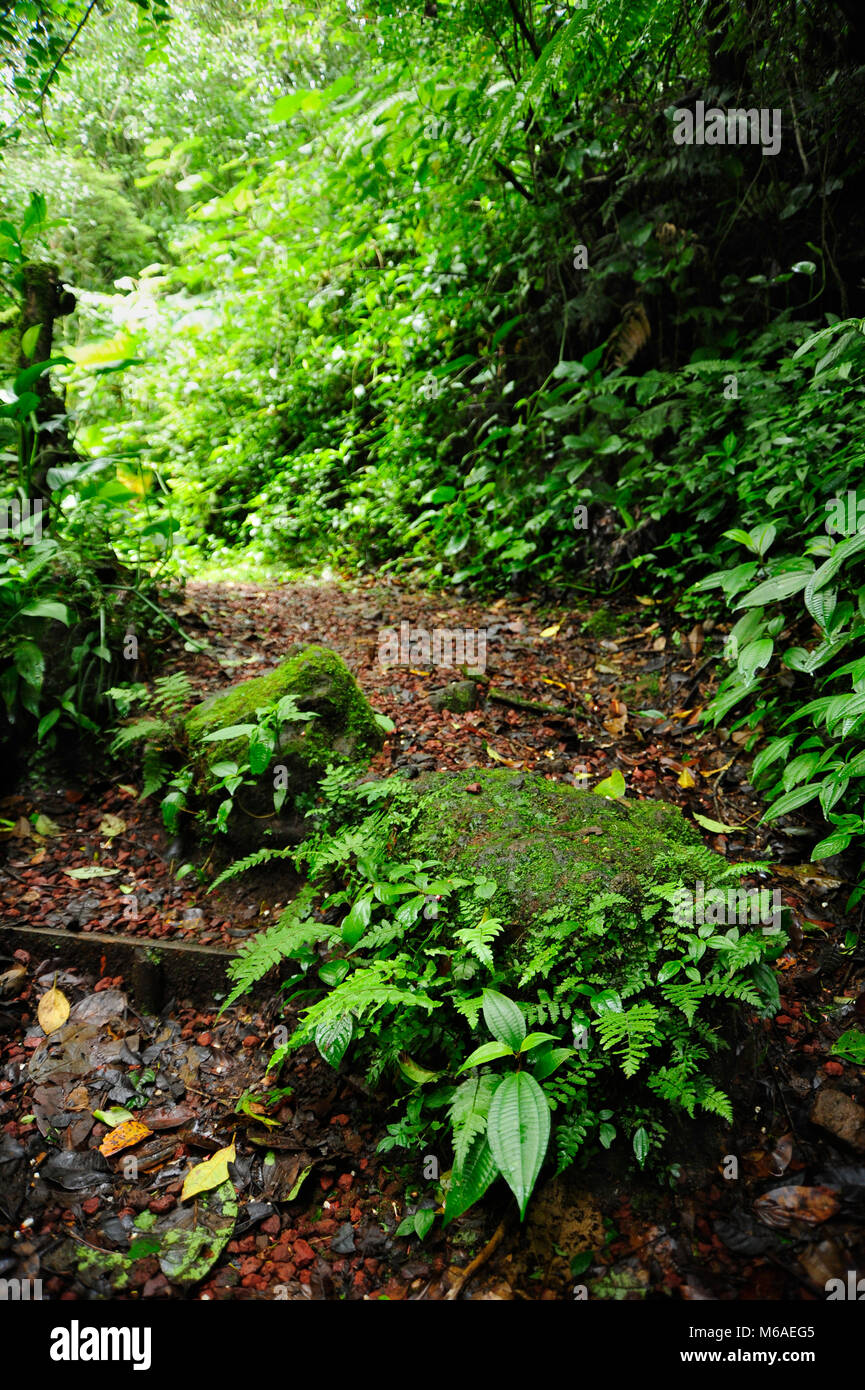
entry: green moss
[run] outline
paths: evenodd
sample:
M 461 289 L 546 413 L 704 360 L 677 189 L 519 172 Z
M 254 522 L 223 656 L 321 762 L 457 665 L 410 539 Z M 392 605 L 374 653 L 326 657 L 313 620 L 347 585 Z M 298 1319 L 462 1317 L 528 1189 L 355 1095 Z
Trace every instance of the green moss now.
M 383 744 L 383 733 L 370 706 L 344 662 L 334 651 L 312 644 L 292 654 L 275 669 L 208 698 L 186 715 L 181 724 L 181 738 L 195 770 L 197 790 L 207 797 L 210 783 L 209 770 L 215 762 L 233 761 L 242 766 L 248 759 L 248 737 L 204 742 L 206 736 L 224 727 L 258 723 L 258 711 L 272 709 L 283 696 L 292 696 L 298 709 L 316 716 L 310 720 L 284 721 L 280 726 L 272 761 L 252 787 L 245 787 L 234 799 L 241 816 L 246 813 L 251 840 L 259 841 L 268 817 L 273 818 L 274 768 L 284 766 L 287 772 L 287 809 L 298 806 L 298 799 L 314 789 L 329 764 L 355 766 L 360 773 Z M 238 816 L 231 812 L 237 830 Z
M 675 806 L 657 801 L 609 800 L 533 774 L 517 774 L 502 770 L 472 770 L 456 774 L 435 774 L 419 779 L 413 790 L 417 812 L 400 848 L 415 857 L 439 859 L 452 873 L 473 877 L 480 874 L 497 882 L 498 890 L 489 904 L 490 914 L 515 926 L 514 935 L 528 951 L 532 940 L 552 922 L 572 920 L 578 936 L 599 894 L 616 894 L 622 901 L 608 909 L 608 925 L 618 922 L 623 930 L 639 916 L 653 886 L 660 884 L 692 884 L 700 878 L 710 887 L 720 883 L 728 865 L 704 847 L 699 835 Z M 480 784 L 481 792 L 467 792 L 469 784 Z

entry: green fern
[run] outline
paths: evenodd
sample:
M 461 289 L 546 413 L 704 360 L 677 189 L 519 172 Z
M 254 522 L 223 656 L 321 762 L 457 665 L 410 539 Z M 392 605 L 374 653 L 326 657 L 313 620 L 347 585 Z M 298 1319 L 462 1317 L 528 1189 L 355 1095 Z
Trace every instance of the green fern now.
M 134 743 L 145 741 L 153 741 L 164 737 L 170 732 L 170 727 L 164 720 L 150 716 L 142 716 L 131 723 L 119 727 L 113 736 L 110 746 L 111 753 L 116 755 Z
M 453 1132 L 453 1143 L 456 1163 L 459 1167 L 464 1163 L 469 1149 L 476 1136 L 485 1133 L 490 1104 L 500 1078 L 487 1073 L 464 1080 L 455 1090 L 449 1110 L 449 1117 Z
M 173 718 L 191 702 L 194 694 L 192 685 L 187 675 L 183 672 L 176 672 L 170 675 L 159 677 L 154 681 L 154 689 L 148 703 L 163 711 L 168 718 Z
M 597 1029 L 601 1044 L 605 1051 L 613 1051 L 620 1061 L 625 1075 L 629 1077 L 635 1074 L 646 1058 L 652 1044 L 656 1040 L 659 1011 L 655 1005 L 643 1002 L 632 1006 L 629 1010 L 621 1012 L 604 1012 L 598 1020 Z
M 302 948 L 329 936 L 333 930 L 330 926 L 318 922 L 310 916 L 314 895 L 313 889 L 307 884 L 282 913 L 277 922 L 242 945 L 228 967 L 228 976 L 234 982 L 232 990 L 222 1006 L 221 1012 L 276 966 Z
M 279 848 L 266 846 L 240 860 L 235 861 L 218 875 L 207 891 L 212 892 L 224 883 L 262 864 L 275 860 L 294 859 L 297 850 L 294 846 Z
M 493 956 L 489 945 L 501 932 L 504 928 L 504 924 L 499 920 L 491 918 L 485 918 L 476 927 L 459 929 L 454 933 L 456 938 L 467 948 L 470 953 L 489 969 L 493 969 Z

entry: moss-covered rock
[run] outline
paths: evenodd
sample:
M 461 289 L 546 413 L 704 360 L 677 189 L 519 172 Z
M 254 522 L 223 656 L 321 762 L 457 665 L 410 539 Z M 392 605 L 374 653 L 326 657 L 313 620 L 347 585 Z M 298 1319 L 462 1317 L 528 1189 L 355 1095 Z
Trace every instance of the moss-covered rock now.
M 453 874 L 474 878 L 481 873 L 499 886 L 487 905 L 491 915 L 508 925 L 505 940 L 515 967 L 533 960 L 551 939 L 560 939 L 561 924 L 569 923 L 568 950 L 583 953 L 583 961 L 618 986 L 638 960 L 648 961 L 657 949 L 657 923 L 643 915 L 661 885 L 693 887 L 700 880 L 710 889 L 726 883 L 730 868 L 722 857 L 707 849 L 677 807 L 658 801 L 610 800 L 534 774 L 497 770 L 470 770 L 458 773 L 430 774 L 409 785 L 415 814 L 399 813 L 408 822 L 397 851 L 411 858 L 439 860 Z M 604 931 L 598 931 L 598 910 L 603 914 Z M 600 895 L 608 899 L 599 910 Z
M 601 888 L 630 896 L 643 880 L 662 881 L 666 863 L 673 877 L 687 871 L 694 856 L 705 867 L 706 853 L 699 836 L 674 805 L 657 801 L 610 800 L 540 776 L 497 769 L 425 775 L 415 783 L 419 814 L 411 834 L 412 852 L 454 866 L 454 872 L 485 873 L 499 883 L 502 900 L 496 905 L 506 909 L 508 919 L 525 922 L 556 903 L 576 907 Z M 719 869 L 727 867 L 718 856 Z
M 477 684 L 470 680 L 449 683 L 441 689 L 430 691 L 429 702 L 432 708 L 438 711 L 445 710 L 456 713 L 461 713 L 473 710 L 480 704 L 481 696 Z
M 270 709 L 285 696 L 291 696 L 298 711 L 316 716 L 308 720 L 285 720 L 278 726 L 275 749 L 268 765 L 251 784 L 237 790 L 228 827 L 233 842 L 247 845 L 296 839 L 298 820 L 311 803 L 318 783 L 329 765 L 356 767 L 359 775 L 382 745 L 384 734 L 369 703 L 339 655 L 324 647 L 311 645 L 294 652 L 275 669 L 214 695 L 193 708 L 182 721 L 182 736 L 195 770 L 195 791 L 210 800 L 213 764 L 232 760 L 242 766 L 248 754 L 248 737 L 208 741 L 207 736 L 222 728 L 257 722 L 258 712 Z M 274 812 L 274 787 L 284 785 L 287 794 L 279 815 Z

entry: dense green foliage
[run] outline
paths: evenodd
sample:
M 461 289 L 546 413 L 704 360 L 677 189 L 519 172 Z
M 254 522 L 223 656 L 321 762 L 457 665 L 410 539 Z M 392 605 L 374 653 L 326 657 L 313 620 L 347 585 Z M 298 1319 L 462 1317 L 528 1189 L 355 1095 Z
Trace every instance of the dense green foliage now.
M 159 607 L 165 584 L 201 572 L 390 571 L 438 586 L 652 594 L 686 618 L 711 615 L 729 635 L 709 719 L 748 728 L 754 781 L 775 816 L 820 808 L 813 857 L 861 854 L 865 830 L 865 482 L 860 472 L 865 338 L 865 18 L 854 0 L 812 6 L 789 0 L 560 0 L 374 0 L 364 8 L 323 0 L 308 8 L 246 0 L 18 0 L 0 16 L 4 72 L 0 177 L 0 449 L 6 526 L 0 558 L 0 688 L 10 727 L 44 741 L 138 710 L 114 735 L 114 751 L 143 743 L 147 794 L 162 786 L 168 828 L 187 810 L 195 769 L 167 756 L 187 690 L 149 685 L 138 640 L 172 622 Z M 472 1200 L 502 1171 L 523 1209 L 553 1131 L 561 1162 L 622 1130 L 642 1162 L 664 1127 L 656 1102 L 726 1116 L 728 1103 L 703 1065 L 717 1040 L 702 1005 L 768 1001 L 761 937 L 676 936 L 660 926 L 664 887 L 713 869 L 692 845 L 641 886 L 640 905 L 607 892 L 530 929 L 518 952 L 496 954 L 515 919 L 491 911 L 496 879 L 453 873 L 442 856 L 402 860 L 390 853 L 411 816 L 399 785 L 358 793 L 334 776 L 322 783 L 334 816 L 302 853 L 311 884 L 280 925 L 239 958 L 238 987 L 285 957 L 298 961 L 300 988 L 320 973 L 301 1033 L 338 1061 L 350 1039 L 374 1075 L 402 1070 L 414 1087 L 391 1138 L 423 1144 L 451 1115 L 459 1191 Z M 225 830 L 237 790 L 255 779 L 273 751 L 280 706 L 268 700 L 224 734 L 235 746 L 213 761 L 204 819 Z M 574 940 L 599 1043 L 586 1057 L 525 1036 L 574 1017 Z M 504 1069 L 454 1083 L 484 1017 Z M 677 139 L 696 104 L 729 113 L 706 142 Z M 604 1101 L 616 1069 L 644 1089 L 619 1109 Z M 524 1113 L 534 1153 L 513 1152 L 507 1137 Z M 610 953 L 586 965 L 598 922 Z M 541 958 L 552 982 L 545 1001 L 532 973 Z M 326 921 L 312 907 L 339 876 Z M 422 914 L 430 893 L 445 905 L 432 922 Z
M 641 1164 L 664 1144 L 672 1110 L 692 1117 L 698 1108 L 732 1121 L 731 1103 L 712 1074 L 708 1059 L 726 1044 L 717 1027 L 726 1004 L 776 1010 L 779 991 L 767 963 L 787 940 L 779 928 L 689 922 L 675 911 L 677 889 L 696 880 L 724 893 L 752 866 L 730 866 L 704 847 L 676 810 L 652 802 L 619 804 L 536 779 L 537 787 L 515 789 L 504 771 L 437 776 L 423 790 L 398 778 L 355 786 L 336 768 L 321 785 L 328 799 L 327 825 L 298 851 L 297 863 L 308 867 L 310 885 L 269 929 L 242 949 L 231 968 L 237 995 L 283 960 L 292 963 L 291 998 L 306 1005 L 298 1031 L 274 1056 L 273 1066 L 311 1040 L 335 1067 L 348 1052 L 353 1068 L 362 1063 L 372 1083 L 384 1077 L 404 1093 L 405 1112 L 391 1127 L 384 1147 L 435 1148 L 442 1128 L 451 1130 L 453 1177 L 444 1213 L 447 1221 L 471 1205 L 501 1171 L 523 1210 L 545 1155 L 553 1111 L 553 1140 L 559 1171 L 618 1139 L 627 1143 Z M 503 1148 L 504 1135 L 523 1132 L 511 1112 L 520 1097 L 508 1097 L 515 1075 L 528 1090 L 526 1132 L 517 1146 L 533 1175 L 519 1182 Z M 477 853 L 487 815 L 503 824 L 490 847 L 524 846 L 495 869 Z M 545 871 L 561 879 L 561 858 L 545 862 L 549 840 L 564 833 L 571 868 L 564 888 L 543 889 Z M 474 1049 L 482 1014 L 495 1040 Z M 465 796 L 465 785 L 479 775 L 480 798 Z M 441 827 L 459 827 L 445 847 Z M 521 877 L 532 905 L 521 904 Z M 536 850 L 523 848 L 534 827 Z

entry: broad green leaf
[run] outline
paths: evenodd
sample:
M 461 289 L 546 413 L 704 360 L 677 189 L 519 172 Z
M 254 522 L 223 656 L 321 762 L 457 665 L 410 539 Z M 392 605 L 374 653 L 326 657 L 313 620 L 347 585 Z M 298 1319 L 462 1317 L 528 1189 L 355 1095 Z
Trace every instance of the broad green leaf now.
M 635 1133 L 633 1137 L 633 1149 L 641 1169 L 644 1164 L 650 1148 L 650 1143 L 648 1134 L 645 1128 L 641 1126 Z
M 445 1202 L 443 1226 L 447 1225 L 466 1211 L 483 1196 L 500 1171 L 493 1156 L 486 1133 L 475 1135 L 463 1164 L 453 1170 Z
M 494 1041 L 483 1044 L 476 1048 L 457 1070 L 456 1075 L 472 1067 L 479 1066 L 486 1062 L 509 1056 L 515 1056 L 515 1049 L 507 1044 L 499 1041 Z
M 774 819 L 779 816 L 800 808 L 818 796 L 819 792 L 819 785 L 810 784 L 803 787 L 799 787 L 782 796 L 771 805 L 762 818 L 765 822 Z
M 523 1221 L 529 1199 L 541 1169 L 548 1145 L 550 1130 L 550 1110 L 546 1097 L 535 1077 L 525 1071 L 506 1075 L 495 1092 L 488 1116 L 487 1135 L 492 1153 L 498 1167 L 515 1196 Z
M 487 988 L 483 993 L 483 1012 L 485 1021 L 494 1038 L 510 1047 L 514 1052 L 518 1051 L 526 1035 L 525 1019 L 518 1005 L 497 991 Z
M 405 1052 L 400 1055 L 398 1062 L 400 1069 L 408 1079 L 419 1085 L 427 1084 L 439 1078 L 443 1074 L 439 1072 L 433 1072 L 423 1067 Z
M 519 1050 L 522 1055 L 546 1042 L 551 1042 L 557 1040 L 556 1036 L 545 1032 L 531 1032 L 524 1040 Z
M 811 570 L 796 570 L 782 573 L 764 581 L 737 601 L 735 608 L 752 607 L 788 598 L 804 589 L 811 578 Z
M 44 617 L 59 621 L 68 627 L 70 620 L 69 608 L 65 604 L 51 600 L 40 600 L 29 605 L 21 610 L 21 615 L 27 617 Z
M 13 655 L 13 660 L 15 668 L 23 679 L 29 684 L 37 688 L 41 686 L 44 676 L 45 664 L 42 652 L 37 644 L 28 640 L 23 640 L 16 644 Z
M 553 1073 L 562 1063 L 575 1054 L 575 1049 L 571 1047 L 562 1047 L 558 1048 L 541 1048 L 530 1062 L 536 1079 L 540 1081 L 545 1079 Z
M 333 1023 L 321 1022 L 315 1030 L 314 1040 L 322 1057 L 334 1068 L 338 1067 L 351 1041 L 354 1031 L 354 1021 L 351 1013 L 347 1013 Z
M 774 642 L 769 638 L 762 638 L 748 644 L 740 653 L 737 664 L 738 670 L 746 681 L 751 681 L 756 671 L 766 666 L 770 660 L 774 649 Z
M 342 939 L 348 946 L 353 948 L 361 938 L 371 919 L 373 900 L 372 895 L 366 895 L 353 904 L 342 925 Z
M 207 742 L 232 739 L 252 734 L 258 727 L 253 724 L 240 724 L 215 730 L 203 736 L 201 742 Z

